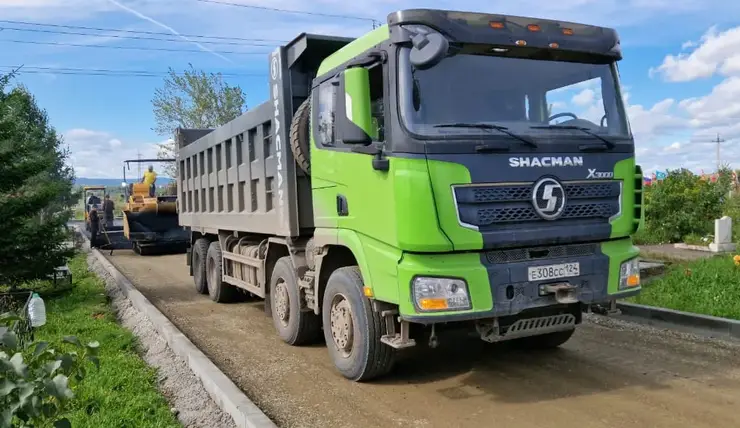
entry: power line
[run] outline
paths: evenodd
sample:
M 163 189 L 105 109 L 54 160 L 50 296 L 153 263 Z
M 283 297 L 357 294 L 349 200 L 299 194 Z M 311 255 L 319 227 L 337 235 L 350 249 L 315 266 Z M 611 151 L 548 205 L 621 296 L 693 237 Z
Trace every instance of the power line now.
M 28 41 L 30 40 L 16 40 L 0 39 L 0 42 L 18 43 L 25 44 L 44 45 L 65 46 L 91 48 L 117 49 L 122 50 L 160 51 L 173 52 L 211 53 L 226 54 L 265 55 L 270 53 L 269 51 L 257 52 L 221 51 L 208 51 L 189 49 L 175 49 L 167 48 L 145 47 L 122 46 L 106 45 L 96 45 L 80 44 L 56 42 Z
M 377 20 L 373 18 L 350 15 L 336 14 L 330 14 L 326 13 L 295 10 L 253 5 L 243 4 L 217 0 L 194 0 L 199 2 L 208 3 L 231 6 L 245 8 L 270 11 L 282 13 L 300 14 L 305 15 L 318 16 L 336 18 L 369 21 L 374 24 L 378 22 Z
M 170 75 L 168 71 L 130 70 L 101 69 L 89 68 L 52 67 L 9 65 L 0 65 L 0 69 L 4 68 L 12 70 L 17 70 L 18 73 L 41 74 L 83 75 L 98 75 L 121 76 L 160 77 Z M 210 73 L 219 74 L 224 77 L 264 76 L 264 73 L 234 73 L 208 72 Z M 174 73 L 177 75 L 182 75 L 182 73 Z
M 45 33 L 55 34 L 74 35 L 117 38 L 121 39 L 142 40 L 147 40 L 180 43 L 192 43 L 191 41 L 180 39 L 166 39 L 154 37 L 121 35 L 111 34 L 105 34 L 87 33 L 66 31 L 23 28 L 0 27 L 0 31 L 6 30 L 26 32 Z M 204 40 L 199 40 L 198 43 L 209 44 L 243 46 L 259 46 L 270 47 L 274 46 L 273 44 L 246 42 L 212 41 Z
M 0 20 L 0 23 L 34 26 L 61 28 L 85 30 L 97 31 L 116 32 L 132 34 L 162 35 L 169 36 L 173 36 L 173 34 L 169 32 L 161 32 L 137 30 L 131 30 L 108 28 L 55 24 L 42 23 L 25 21 L 5 20 Z M 230 37 L 222 36 L 215 36 L 192 34 L 181 34 L 181 36 L 189 38 L 205 38 L 221 40 L 251 41 L 268 42 L 287 42 L 284 40 L 271 39 L 251 38 Z

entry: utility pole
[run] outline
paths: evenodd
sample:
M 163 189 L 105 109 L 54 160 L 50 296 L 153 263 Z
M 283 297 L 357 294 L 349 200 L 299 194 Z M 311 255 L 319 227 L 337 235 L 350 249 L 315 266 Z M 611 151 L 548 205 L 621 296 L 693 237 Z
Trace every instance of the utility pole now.
M 141 174 L 141 162 L 137 162 L 137 179 L 140 179 L 142 175 Z M 137 159 L 140 160 L 141 160 L 142 157 L 140 152 L 137 148 Z
M 720 147 L 721 143 L 725 142 L 725 140 L 720 138 L 719 134 L 718 133 L 716 139 L 711 141 L 711 142 L 716 144 L 716 153 L 717 169 L 718 174 L 721 168 L 721 162 Z

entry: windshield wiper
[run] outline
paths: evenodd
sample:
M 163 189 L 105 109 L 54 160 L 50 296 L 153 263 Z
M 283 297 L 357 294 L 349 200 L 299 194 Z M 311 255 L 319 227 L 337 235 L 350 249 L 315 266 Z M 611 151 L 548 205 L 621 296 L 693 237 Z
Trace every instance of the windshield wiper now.
M 451 123 L 435 125 L 434 128 L 471 128 L 493 130 L 497 130 L 506 134 L 524 143 L 533 148 L 537 148 L 538 146 L 534 141 L 526 137 L 521 136 L 513 133 L 509 131 L 507 127 L 499 125 L 483 123 L 468 123 L 458 122 L 456 123 Z
M 532 129 L 556 129 L 577 130 L 581 131 L 602 141 L 605 143 L 608 149 L 613 149 L 616 145 L 611 141 L 589 130 L 588 128 L 571 125 L 547 125 L 545 126 L 531 126 Z

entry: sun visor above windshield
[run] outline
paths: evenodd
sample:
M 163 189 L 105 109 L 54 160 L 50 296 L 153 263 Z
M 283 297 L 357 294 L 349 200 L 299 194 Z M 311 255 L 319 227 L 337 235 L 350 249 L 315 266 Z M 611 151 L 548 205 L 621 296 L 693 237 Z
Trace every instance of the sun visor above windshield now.
M 614 29 L 561 21 L 505 15 L 420 9 L 412 9 L 391 13 L 387 17 L 392 43 L 408 43 L 410 34 L 405 28 L 415 25 L 426 26 L 442 33 L 452 42 L 526 48 L 554 49 L 606 56 L 619 60 L 622 56 L 618 34 Z

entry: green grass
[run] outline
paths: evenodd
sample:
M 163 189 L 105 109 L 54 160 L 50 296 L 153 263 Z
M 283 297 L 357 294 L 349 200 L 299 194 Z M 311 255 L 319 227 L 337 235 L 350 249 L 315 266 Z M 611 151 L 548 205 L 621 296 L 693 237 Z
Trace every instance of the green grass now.
M 99 371 L 91 367 L 85 380 L 79 385 L 72 411 L 67 416 L 75 428 L 99 428 L 103 427 L 120 428 L 164 428 L 181 426 L 171 413 L 169 405 L 156 387 L 156 372 L 139 357 L 136 337 L 118 324 L 104 292 L 103 283 L 95 274 L 87 271 L 86 255 L 82 254 L 71 260 L 69 264 L 76 286 L 67 294 L 46 300 L 47 314 L 47 324 L 36 332 L 36 339 L 58 344 L 64 335 L 75 335 L 84 343 L 91 341 L 99 341 L 101 366 Z
M 670 266 L 663 277 L 652 281 L 644 287 L 640 295 L 627 300 L 635 303 L 733 319 L 740 319 L 740 267 L 734 265 L 732 256 L 717 256 L 710 258 Z

